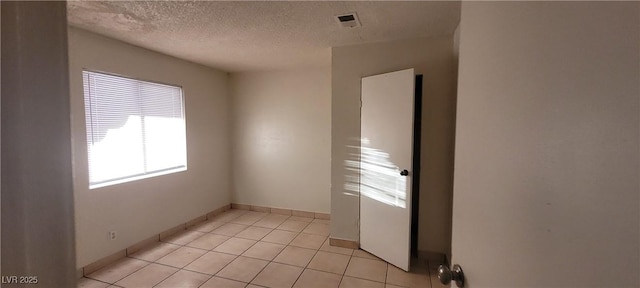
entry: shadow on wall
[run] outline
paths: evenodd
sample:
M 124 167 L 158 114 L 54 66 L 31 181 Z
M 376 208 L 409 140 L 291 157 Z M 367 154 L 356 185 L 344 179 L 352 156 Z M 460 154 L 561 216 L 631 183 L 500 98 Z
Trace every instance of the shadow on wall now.
M 400 168 L 389 160 L 389 154 L 379 149 L 371 147 L 369 139 L 364 138 L 359 141 L 361 145 L 351 145 L 347 146 L 349 158 L 345 162 L 346 176 L 344 190 L 343 194 L 350 196 L 358 197 L 359 193 L 364 196 L 381 203 L 395 207 L 406 208 L 406 192 L 407 184 L 406 177 L 400 176 Z

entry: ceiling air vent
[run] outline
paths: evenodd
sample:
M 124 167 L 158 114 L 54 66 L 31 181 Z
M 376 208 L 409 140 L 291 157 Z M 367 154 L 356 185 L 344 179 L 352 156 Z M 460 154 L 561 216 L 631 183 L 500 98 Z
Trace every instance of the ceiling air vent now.
M 348 13 L 335 16 L 336 20 L 344 27 L 356 27 L 361 26 L 360 22 L 355 12 L 351 12 L 353 13 Z

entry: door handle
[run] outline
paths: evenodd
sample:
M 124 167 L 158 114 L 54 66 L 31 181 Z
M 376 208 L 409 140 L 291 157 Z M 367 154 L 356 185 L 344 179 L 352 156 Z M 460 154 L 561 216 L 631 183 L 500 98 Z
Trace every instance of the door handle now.
M 402 176 L 407 176 L 409 174 L 408 170 L 405 169 L 401 171 L 400 174 Z
M 464 287 L 464 274 L 459 264 L 455 264 L 451 271 L 448 266 L 444 265 L 440 265 L 437 271 L 438 273 L 437 275 L 441 283 L 447 286 L 452 280 L 455 281 L 457 286 L 461 288 Z

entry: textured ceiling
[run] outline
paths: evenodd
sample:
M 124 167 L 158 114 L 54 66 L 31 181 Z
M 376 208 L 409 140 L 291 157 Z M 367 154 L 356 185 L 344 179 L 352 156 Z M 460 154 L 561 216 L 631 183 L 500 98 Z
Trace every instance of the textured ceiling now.
M 326 1 L 277 2 L 273 1 L 74 1 L 68 1 L 68 15 L 70 25 L 173 56 L 231 72 L 255 70 L 283 69 L 297 67 L 330 65 L 330 47 L 373 42 L 451 34 L 459 22 L 460 14 L 460 2 L 455 1 L 441 2 L 413 2 L 395 1 L 391 2 L 355 1 L 330 2 Z M 333 17 L 348 12 L 356 12 L 363 26 L 353 28 L 343 28 Z

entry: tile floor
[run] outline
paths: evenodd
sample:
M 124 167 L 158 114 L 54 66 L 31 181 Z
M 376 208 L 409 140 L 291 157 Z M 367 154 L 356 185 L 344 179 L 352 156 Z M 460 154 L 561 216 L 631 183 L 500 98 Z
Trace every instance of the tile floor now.
M 379 259 L 365 251 L 328 246 L 329 221 L 325 220 L 233 209 L 118 261 L 79 280 L 78 287 L 229 287 L 320 287 L 324 288 L 373 287 L 387 288 L 406 287 L 442 287 L 435 275 L 437 264 L 415 260 L 411 273 L 407 273 Z

